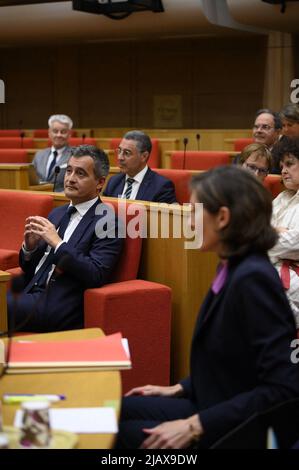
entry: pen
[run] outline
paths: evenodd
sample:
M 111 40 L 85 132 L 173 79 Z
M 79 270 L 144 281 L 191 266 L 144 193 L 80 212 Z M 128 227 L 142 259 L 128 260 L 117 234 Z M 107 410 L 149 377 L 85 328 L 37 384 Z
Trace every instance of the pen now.
M 65 400 L 66 399 L 65 395 L 43 394 L 4 394 L 3 397 L 3 403 L 8 404 L 17 404 L 26 401 L 41 401 L 45 400 L 51 402 L 57 402 L 61 400 Z

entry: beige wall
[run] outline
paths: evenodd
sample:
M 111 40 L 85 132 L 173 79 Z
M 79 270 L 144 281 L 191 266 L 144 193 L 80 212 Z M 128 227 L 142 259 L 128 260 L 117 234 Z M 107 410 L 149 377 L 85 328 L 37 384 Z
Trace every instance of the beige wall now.
M 46 127 L 48 115 L 55 112 L 69 113 L 74 119 L 75 127 L 128 127 L 149 128 L 154 127 L 153 106 L 155 95 L 180 95 L 182 104 L 182 128 L 250 128 L 254 111 L 262 105 L 266 50 L 266 36 L 244 36 L 231 38 L 205 38 L 148 42 L 109 43 L 84 46 L 60 46 L 56 48 L 40 48 L 2 49 L 0 56 L 0 75 L 6 82 L 6 104 L 1 105 L 0 128 L 15 128 L 19 126 L 25 128 Z

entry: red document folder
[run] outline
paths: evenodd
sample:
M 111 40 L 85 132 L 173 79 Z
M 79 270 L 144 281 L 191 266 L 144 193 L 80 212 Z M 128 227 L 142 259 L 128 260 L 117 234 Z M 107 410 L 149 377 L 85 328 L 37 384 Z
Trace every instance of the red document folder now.
M 49 341 L 13 341 L 11 345 L 8 370 L 12 373 L 39 372 L 47 372 L 60 370 L 64 371 L 67 369 L 72 370 L 97 369 L 121 369 L 131 367 L 131 362 L 122 344 L 122 339 L 121 332 L 107 336 L 85 340 Z

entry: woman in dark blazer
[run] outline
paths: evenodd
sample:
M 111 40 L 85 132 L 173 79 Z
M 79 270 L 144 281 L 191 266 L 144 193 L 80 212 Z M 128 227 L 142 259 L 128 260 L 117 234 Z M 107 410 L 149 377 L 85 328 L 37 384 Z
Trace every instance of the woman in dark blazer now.
M 271 214 L 271 198 L 267 191 L 254 176 L 240 168 L 233 166 L 217 168 L 194 177 L 191 186 L 191 222 L 193 226 L 199 210 L 197 203 L 203 204 L 203 242 L 200 250 L 216 252 L 220 259 L 218 271 L 199 313 L 192 342 L 189 377 L 178 384 L 168 387 L 148 385 L 131 390 L 123 400 L 117 448 L 187 448 L 196 445 L 202 448 L 209 446 L 255 413 L 263 412 L 280 403 L 299 396 L 299 381 L 298 366 L 291 361 L 291 342 L 296 336 L 294 319 L 278 275 L 267 257 L 267 252 L 276 242 L 276 233 L 270 224 Z

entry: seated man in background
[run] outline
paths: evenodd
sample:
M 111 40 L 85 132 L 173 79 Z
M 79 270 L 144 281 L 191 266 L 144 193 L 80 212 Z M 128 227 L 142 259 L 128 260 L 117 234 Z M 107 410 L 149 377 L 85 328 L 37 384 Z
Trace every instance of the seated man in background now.
M 137 130 L 128 132 L 125 134 L 117 150 L 118 160 L 118 164 L 122 174 L 115 175 L 110 178 L 103 192 L 104 196 L 116 197 L 157 202 L 162 202 L 171 204 L 176 202 L 175 190 L 173 182 L 151 170 L 147 164 L 151 152 L 152 146 L 149 136 L 142 132 Z
M 282 123 L 279 114 L 268 109 L 261 109 L 257 111 L 253 128 L 253 139 L 254 143 L 262 144 L 266 146 L 271 152 L 275 143 L 279 140 L 282 127 Z M 239 163 L 240 155 L 237 155 L 234 160 L 234 163 Z
M 107 216 L 104 205 L 99 198 L 99 194 L 109 170 L 108 156 L 102 151 L 93 146 L 81 145 L 75 149 L 67 164 L 64 183 L 66 195 L 72 203 L 54 209 L 50 214 L 48 219 L 36 215 L 26 219 L 24 241 L 20 254 L 20 265 L 25 273 L 26 286 L 22 294 L 17 297 L 10 292 L 8 294 L 8 322 L 11 331 L 18 330 L 40 332 L 82 328 L 84 324 L 83 313 L 83 299 L 85 289 L 99 287 L 108 282 L 121 252 L 122 241 L 117 234 L 117 221 L 113 214 Z M 101 227 L 103 215 L 106 224 Z
M 254 143 L 245 147 L 242 151 L 240 156 L 239 163 L 242 167 L 254 173 L 261 182 L 263 182 L 268 174 L 271 168 L 272 164 L 272 158 L 270 150 L 268 149 L 266 145 Z
M 73 122 L 67 115 L 51 115 L 48 121 L 49 129 L 49 139 L 51 140 L 52 146 L 48 148 L 40 150 L 37 152 L 33 160 L 33 164 L 40 182 L 56 183 L 53 191 L 62 192 L 64 188 L 64 176 L 67 162 L 71 155 L 71 149 L 68 144 L 68 142 L 73 124 Z M 57 167 L 56 173 L 55 171 L 55 167 Z

